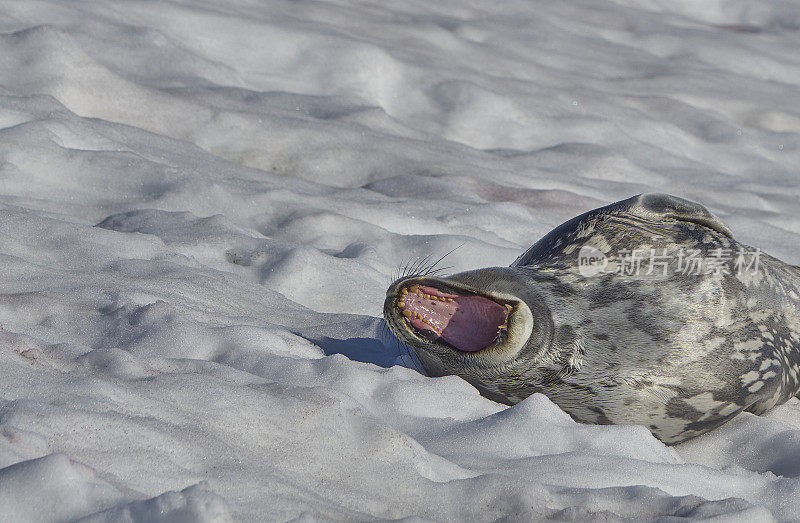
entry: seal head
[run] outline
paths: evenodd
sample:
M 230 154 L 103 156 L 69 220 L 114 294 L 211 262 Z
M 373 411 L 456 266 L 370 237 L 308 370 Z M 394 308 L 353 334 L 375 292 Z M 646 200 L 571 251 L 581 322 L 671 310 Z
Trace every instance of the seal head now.
M 384 316 L 393 333 L 402 341 L 412 347 L 429 375 L 438 376 L 454 374 L 453 369 L 464 369 L 458 373 L 488 397 L 500 402 L 512 403 L 505 394 L 498 394 L 496 390 L 516 391 L 523 387 L 521 362 L 534 361 L 547 351 L 551 340 L 552 325 L 548 307 L 521 272 L 510 268 L 496 267 L 460 273 L 446 278 L 414 276 L 398 280 L 388 289 L 384 307 Z M 521 367 L 516 371 L 509 371 L 510 367 Z

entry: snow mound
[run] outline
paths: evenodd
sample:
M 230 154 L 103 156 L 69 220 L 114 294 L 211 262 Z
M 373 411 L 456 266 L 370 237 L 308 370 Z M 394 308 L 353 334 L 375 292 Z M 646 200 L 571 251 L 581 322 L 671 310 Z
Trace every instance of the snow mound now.
M 123 506 L 117 507 L 80 519 L 81 523 L 123 522 L 128 523 L 180 523 L 184 522 L 213 523 L 224 523 L 234 521 L 226 504 L 219 496 L 209 491 L 205 485 L 193 485 L 179 492 L 168 492 L 151 499 L 139 501 L 135 501 Z
M 47 521 L 70 520 L 101 509 L 125 499 L 121 492 L 106 482 L 97 477 L 96 473 L 87 467 L 72 461 L 64 454 L 52 454 L 39 458 L 18 462 L 0 470 L 0 519 L 7 521 Z

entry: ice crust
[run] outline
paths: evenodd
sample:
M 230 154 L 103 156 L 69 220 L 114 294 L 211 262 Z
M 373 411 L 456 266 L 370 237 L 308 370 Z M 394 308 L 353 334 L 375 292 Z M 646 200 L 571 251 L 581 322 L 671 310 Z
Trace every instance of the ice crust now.
M 301 521 L 398 519 L 443 521 L 622 520 L 788 521 L 800 519 L 800 402 L 794 399 L 763 418 L 744 413 L 720 429 L 678 447 L 665 447 L 643 427 L 579 425 L 541 394 L 510 408 L 489 401 L 460 378 L 427 378 L 382 329 L 379 316 L 388 284 L 403 266 L 456 249 L 444 262 L 453 271 L 509 264 L 544 233 L 577 213 L 645 191 L 667 192 L 702 202 L 728 223 L 739 240 L 800 266 L 800 54 L 800 8 L 794 1 L 508 1 L 376 2 L 247 0 L 174 2 L 3 0 L 0 11 L 0 519 L 11 521 Z

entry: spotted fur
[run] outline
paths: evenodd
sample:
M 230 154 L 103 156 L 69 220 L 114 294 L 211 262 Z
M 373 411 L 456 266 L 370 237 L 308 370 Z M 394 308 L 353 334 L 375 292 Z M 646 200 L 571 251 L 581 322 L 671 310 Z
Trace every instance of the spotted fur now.
M 488 397 L 507 404 L 514 404 L 535 392 L 542 392 L 579 422 L 605 424 L 642 424 L 665 443 L 676 443 L 711 430 L 744 410 L 760 414 L 796 395 L 800 386 L 800 270 L 736 241 L 725 223 L 698 204 L 668 195 L 644 194 L 583 214 L 559 226 L 526 251 L 510 267 L 480 269 L 443 278 L 402 278 L 388 290 L 384 314 L 394 333 L 413 348 L 430 375 L 454 374 L 463 377 Z M 514 344 L 466 353 L 410 335 L 392 306 L 399 289 L 410 281 L 451 286 L 521 305 L 530 321 L 525 336 L 521 335 L 526 319 L 510 323 L 510 336 L 525 337 Z M 586 275 L 579 265 L 579 254 L 586 245 L 608 257 L 608 266 L 598 274 Z M 634 249 L 644 254 L 637 274 L 630 274 L 619 255 Z M 696 273 L 685 271 L 688 251 L 700 253 L 695 258 L 710 261 Z M 735 259 L 748 252 L 750 267 L 736 266 Z M 730 253 L 727 270 L 715 261 Z

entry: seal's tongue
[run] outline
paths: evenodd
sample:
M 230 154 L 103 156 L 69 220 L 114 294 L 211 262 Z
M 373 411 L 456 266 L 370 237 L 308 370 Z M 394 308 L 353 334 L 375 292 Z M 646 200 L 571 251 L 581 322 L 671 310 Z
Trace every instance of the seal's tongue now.
M 413 285 L 408 290 L 404 289 L 402 299 L 398 304 L 407 320 L 417 329 L 435 334 L 454 347 L 463 351 L 477 351 L 491 344 L 497 338 L 499 330 L 506 326 L 508 312 L 507 308 L 489 299 L 476 295 L 461 295 L 443 292 L 431 287 L 420 285 Z

